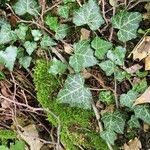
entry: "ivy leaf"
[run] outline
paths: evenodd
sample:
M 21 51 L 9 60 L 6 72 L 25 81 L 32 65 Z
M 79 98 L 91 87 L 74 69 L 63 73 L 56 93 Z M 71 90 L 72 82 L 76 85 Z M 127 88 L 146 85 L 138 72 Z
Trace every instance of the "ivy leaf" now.
M 11 26 L 9 24 L 5 24 L 3 25 L 2 25 L 0 33 L 0 44 L 4 44 L 8 43 L 12 41 L 15 41 L 17 38 L 15 32 L 11 30 Z
M 144 91 L 145 93 L 145 91 L 148 87 L 146 79 L 144 79 L 138 83 L 134 84 L 132 90 L 140 94 L 142 94 Z
M 21 141 L 15 141 L 15 144 L 12 144 L 10 147 L 11 150 L 24 150 L 25 148 L 25 143 L 24 142 L 20 140 Z
M 132 108 L 133 104 L 136 99 L 138 95 L 137 92 L 136 92 L 132 90 L 130 90 L 130 92 L 129 90 L 127 94 L 122 94 L 120 97 L 120 103 L 122 106 L 126 106 L 127 107 Z
M 15 30 L 15 32 L 17 36 L 19 39 L 24 41 L 26 37 L 26 33 L 28 30 L 28 26 L 27 26 L 23 24 L 19 24 L 18 28 L 19 26 L 19 28 Z
M 64 5 L 65 4 L 77 1 L 75 0 L 63 0 Z
M 37 48 L 37 43 L 35 42 L 26 41 L 24 44 L 24 48 L 25 47 L 28 54 L 31 55 L 33 51 Z
M 92 30 L 97 30 L 103 23 L 104 25 L 104 20 L 101 15 L 100 13 L 99 6 L 98 6 L 96 1 L 94 0 L 89 0 L 88 3 L 84 4 L 83 6 L 79 8 L 79 10 L 75 12 L 73 19 L 73 24 L 74 22 L 76 26 L 81 26 L 87 24 L 90 28 Z
M 130 78 L 131 75 L 129 74 L 125 71 L 123 71 L 118 69 L 118 70 L 115 71 L 115 76 L 116 80 L 120 82 L 124 80 L 126 78 Z
M 52 63 L 48 71 L 50 73 L 54 75 L 61 74 L 65 72 L 67 68 L 67 65 L 58 60 L 54 58 L 51 63 Z
M 51 30 L 56 31 L 57 31 L 58 27 L 59 27 L 58 18 L 59 17 L 53 17 L 49 15 L 47 15 L 46 18 L 45 22 L 49 27 Z
M 128 124 L 132 130 L 132 128 L 139 128 L 140 126 L 140 124 L 138 118 L 134 115 L 132 115 L 130 121 L 129 119 Z
M 113 131 L 119 133 L 123 133 L 125 124 L 125 120 L 126 120 L 123 114 L 118 111 L 116 111 L 112 113 L 110 112 L 106 113 L 102 116 L 102 120 L 104 124 L 105 129 Z
M 33 38 L 34 36 L 34 41 L 36 41 L 40 40 L 40 39 L 42 35 L 41 31 L 39 30 L 33 30 L 31 31 Z
M 110 144 L 114 145 L 114 141 L 117 139 L 117 135 L 114 131 L 110 130 L 104 130 L 106 131 L 102 131 L 100 134 L 101 138 L 108 142 Z
M 57 28 L 55 36 L 56 40 L 61 40 L 66 37 L 67 33 L 68 33 L 69 27 L 67 24 L 59 24 L 61 25 Z
M 124 60 L 126 52 L 126 49 L 120 46 L 119 46 L 114 49 L 116 50 L 109 50 L 107 54 L 107 57 L 117 65 L 122 65 L 120 66 L 124 65 Z
M 112 43 L 109 42 L 99 38 L 100 37 L 95 37 L 91 44 L 92 48 L 93 48 L 97 51 L 95 51 L 95 56 L 100 59 L 102 59 L 100 60 L 104 59 L 105 55 L 108 51 L 108 50 L 112 48 Z
M 59 6 L 57 12 L 58 10 L 58 15 L 62 17 L 67 19 L 69 16 L 69 11 L 70 7 L 68 5 L 64 5 L 64 6 L 61 5 Z
M 150 125 L 150 106 L 148 105 L 138 105 L 134 107 L 134 112 L 136 117 L 142 120 L 146 123 Z
M 41 41 L 40 43 L 41 47 L 41 48 L 46 49 L 49 47 L 51 47 L 57 45 L 57 43 L 51 38 L 47 35 L 44 35 L 44 36 Z
M 75 53 L 74 55 L 70 57 L 69 63 L 73 69 L 76 71 L 74 72 L 79 72 L 83 69 L 87 67 L 89 67 L 93 66 L 97 64 L 97 60 L 94 56 L 93 54 L 93 50 L 91 48 L 88 40 L 84 40 L 80 41 L 78 43 L 74 44 L 73 49 L 74 47 L 74 53 Z
M 89 109 L 91 108 L 92 96 L 90 90 L 88 88 L 84 87 L 84 83 L 85 81 L 83 77 L 79 74 L 74 74 L 76 75 L 69 75 L 65 82 L 64 87 L 65 88 L 61 89 L 58 95 L 58 101 L 61 103 L 67 103 L 74 107 L 74 106 L 77 107 L 85 109 Z
M 9 69 L 11 71 L 13 71 L 14 64 L 17 56 L 17 47 L 12 46 L 8 46 L 10 47 L 7 47 L 5 51 L 0 51 L 0 64 L 1 62 L 4 66 L 5 64 L 5 67 Z
M 114 96 L 112 92 L 110 91 L 101 91 L 99 94 L 99 100 L 109 105 L 114 103 Z
M 10 150 L 8 148 L 3 145 L 1 145 L 0 148 L 2 150 Z
M 29 67 L 31 63 L 32 57 L 28 56 L 26 56 L 19 59 L 19 61 L 20 65 L 24 67 L 25 69 L 29 69 L 27 68 Z
M 18 1 L 13 7 L 14 10 L 16 14 L 18 14 L 20 16 L 25 15 L 27 13 L 33 16 L 37 16 L 39 11 L 39 7 L 36 1 L 37 0 L 18 0 Z
M 118 33 L 117 34 L 120 41 L 124 42 L 128 41 L 137 37 L 137 30 L 139 26 L 139 23 L 142 19 L 142 15 L 138 12 L 134 12 L 120 11 L 120 12 L 116 14 L 116 15 L 112 17 L 112 23 L 113 27 L 119 29 Z
M 114 73 L 116 66 L 111 60 L 107 60 L 105 61 L 100 63 L 99 65 L 101 69 L 105 72 L 107 76 L 110 76 Z

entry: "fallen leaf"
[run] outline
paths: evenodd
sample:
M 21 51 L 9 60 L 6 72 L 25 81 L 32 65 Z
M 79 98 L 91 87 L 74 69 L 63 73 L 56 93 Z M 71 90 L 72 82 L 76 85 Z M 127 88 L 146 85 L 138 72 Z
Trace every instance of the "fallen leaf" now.
M 72 46 L 66 43 L 64 43 L 64 50 L 67 54 L 71 54 L 73 51 L 73 50 Z
M 27 126 L 21 129 L 23 129 L 23 132 L 19 131 L 18 130 L 19 134 L 24 141 L 30 146 L 30 150 L 40 150 L 43 145 L 44 144 L 40 141 L 39 137 L 38 132 L 35 125 L 33 124 L 31 124 Z
M 107 109 L 101 110 L 101 113 L 102 117 L 104 113 L 105 114 L 107 112 L 112 112 L 110 113 L 114 112 L 115 108 L 115 106 L 114 105 L 110 105 L 107 107 L 105 108 Z
M 149 56 L 145 58 L 145 70 L 150 70 L 150 54 Z
M 135 139 L 131 140 L 126 144 L 125 142 L 124 146 L 124 150 L 139 150 L 143 147 L 142 146 L 140 141 L 136 136 Z
M 90 31 L 86 29 L 82 28 L 80 32 L 81 32 L 81 37 L 80 38 L 81 40 L 85 40 L 89 39 L 90 35 Z
M 146 91 L 137 99 L 135 100 L 134 105 L 136 105 L 146 103 L 150 103 L 150 87 L 148 87 Z
M 142 66 L 138 64 L 136 64 L 128 68 L 123 68 L 128 72 L 126 73 L 132 74 L 136 72 L 142 68 Z
M 132 55 L 133 53 L 133 58 L 134 60 L 138 59 L 140 61 L 145 58 L 149 55 L 150 55 L 150 36 L 145 36 L 144 38 L 140 40 L 140 41 L 137 45 L 133 50 L 131 53 Z
M 85 79 L 88 79 L 92 76 L 90 72 L 89 72 L 85 69 L 83 69 L 82 74 Z
M 144 123 L 143 128 L 144 132 L 148 132 L 150 128 L 150 126 L 149 125 Z

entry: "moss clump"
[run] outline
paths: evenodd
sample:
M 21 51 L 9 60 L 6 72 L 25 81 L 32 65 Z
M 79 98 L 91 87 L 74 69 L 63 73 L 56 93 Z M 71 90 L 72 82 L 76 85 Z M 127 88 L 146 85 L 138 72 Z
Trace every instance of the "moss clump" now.
M 56 102 L 56 94 L 57 94 L 60 87 L 59 83 L 60 83 L 59 77 L 56 78 L 56 77 L 48 73 L 48 68 L 50 67 L 51 63 L 47 63 L 46 61 L 42 60 L 38 60 L 34 71 L 34 81 L 37 93 L 37 98 L 39 102 L 42 106 L 43 108 L 47 108 L 51 111 L 56 115 L 59 116 L 60 121 L 61 125 L 61 131 L 60 135 L 61 141 L 67 150 L 78 150 L 81 146 L 87 149 L 106 150 L 108 149 L 106 143 L 100 138 L 98 133 L 94 132 L 91 127 L 90 118 L 94 115 L 90 111 L 77 108 L 70 107 Z M 53 115 L 49 114 L 48 115 L 48 120 L 55 126 L 57 126 L 57 120 Z

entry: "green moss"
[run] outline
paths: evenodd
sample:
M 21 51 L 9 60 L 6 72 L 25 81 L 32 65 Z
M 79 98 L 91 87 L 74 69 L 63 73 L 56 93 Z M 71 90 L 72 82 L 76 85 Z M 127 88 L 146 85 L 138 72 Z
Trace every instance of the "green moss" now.
M 87 110 L 85 110 L 77 108 L 70 107 L 66 105 L 60 104 L 56 102 L 56 96 L 60 88 L 60 84 L 61 80 L 60 81 L 58 76 L 56 79 L 56 77 L 48 73 L 48 68 L 49 68 L 51 64 L 43 60 L 38 60 L 34 71 L 34 81 L 37 93 L 37 98 L 39 102 L 42 106 L 43 108 L 47 108 L 57 116 L 59 117 L 61 125 L 61 131 L 60 135 L 61 141 L 67 150 L 78 150 L 80 146 L 81 146 L 87 149 L 87 148 L 99 150 L 106 150 L 108 149 L 104 141 L 100 138 L 99 134 L 94 132 L 91 127 L 90 117 L 91 119 L 93 115 L 93 113 Z M 57 126 L 58 120 L 50 112 L 48 115 L 48 121 L 52 123 L 55 126 Z
M 16 137 L 16 133 L 10 130 L 5 130 L 7 129 L 3 130 L 0 130 L 0 139 L 7 139 L 5 140 L 11 139 L 15 139 Z

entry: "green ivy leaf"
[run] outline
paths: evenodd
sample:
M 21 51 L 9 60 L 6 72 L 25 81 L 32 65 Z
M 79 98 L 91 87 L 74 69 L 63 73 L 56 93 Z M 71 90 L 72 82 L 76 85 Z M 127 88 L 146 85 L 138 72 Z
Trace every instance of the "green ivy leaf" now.
M 37 0 L 18 0 L 18 1 L 13 7 L 14 10 L 16 14 L 18 14 L 20 16 L 25 15 L 27 13 L 33 16 L 37 16 L 39 11 L 39 7 L 36 1 Z
M 11 30 L 11 26 L 8 24 L 4 24 L 6 25 L 2 25 L 0 33 L 0 44 L 6 44 L 12 41 L 14 41 L 18 38 L 17 37 L 14 31 Z
M 65 4 L 77 1 L 75 0 L 63 0 L 64 5 Z
M 15 144 L 14 144 L 10 146 L 10 150 L 25 150 L 25 143 L 22 141 L 15 141 Z
M 117 139 L 117 135 L 114 131 L 110 130 L 104 130 L 106 131 L 102 131 L 100 134 L 101 138 L 108 142 L 110 144 L 114 145 L 114 141 Z
M 34 41 L 36 41 L 40 40 L 40 39 L 42 35 L 41 31 L 39 30 L 33 30 L 31 31 L 33 38 L 34 36 Z
M 134 128 L 139 128 L 140 126 L 140 124 L 138 118 L 134 115 L 132 115 L 130 121 L 129 119 L 128 124 L 131 129 Z
M 55 35 L 56 40 L 61 40 L 66 37 L 67 34 L 69 30 L 69 26 L 66 24 L 60 24 L 60 25 L 57 29 Z
M 12 46 L 8 46 L 10 47 L 7 47 L 5 51 L 0 51 L 0 64 L 1 62 L 4 66 L 5 64 L 5 67 L 9 69 L 11 72 L 13 69 L 14 65 L 17 55 L 17 47 Z
M 140 94 L 144 93 L 145 91 L 148 87 L 146 79 L 144 79 L 138 83 L 134 84 L 132 90 Z
M 93 66 L 97 64 L 97 60 L 94 56 L 93 54 L 93 50 L 91 48 L 88 40 L 84 40 L 80 41 L 78 43 L 74 44 L 73 49 L 74 47 L 74 53 L 75 53 L 74 55 L 70 57 L 69 63 L 73 69 L 76 71 L 74 72 L 79 72 L 83 69 L 87 67 L 89 67 Z
M 61 74 L 65 72 L 67 68 L 67 65 L 58 60 L 54 58 L 51 63 L 52 63 L 48 71 L 50 73 L 54 75 Z
M 10 150 L 8 148 L 3 145 L 1 145 L 0 148 L 0 150 Z
M 49 15 L 47 15 L 45 21 L 45 22 L 49 27 L 51 30 L 56 31 L 57 31 L 58 27 L 59 27 L 58 18 L 59 17 L 53 17 Z
M 25 69 L 29 69 L 27 68 L 29 67 L 31 63 L 32 57 L 28 56 L 26 56 L 19 59 L 19 61 L 20 65 L 24 67 Z
M 107 76 L 111 76 L 114 72 L 116 68 L 116 66 L 111 60 L 107 60 L 105 61 L 100 63 L 99 65 L 101 69 L 105 72 Z
M 114 97 L 113 93 L 110 91 L 101 91 L 99 94 L 99 100 L 109 105 L 114 103 L 115 98 Z
M 44 36 L 41 41 L 40 43 L 41 47 L 41 48 L 46 49 L 49 47 L 51 47 L 57 45 L 57 43 L 51 38 L 47 35 L 44 35 Z
M 28 30 L 28 26 L 27 26 L 23 24 L 19 24 L 18 28 L 19 26 L 19 28 L 15 30 L 15 32 L 17 36 L 19 39 L 24 41 L 26 37 L 26 33 Z
M 124 115 L 120 112 L 118 111 L 114 111 L 116 112 L 110 113 L 111 112 L 106 113 L 102 116 L 102 120 L 104 124 L 105 129 L 113 131 L 119 133 L 123 133 L 126 119 L 125 119 Z
M 124 60 L 126 52 L 126 49 L 120 46 L 119 46 L 114 49 L 116 50 L 111 51 L 113 50 L 109 50 L 107 54 L 107 57 L 117 65 L 122 65 L 120 66 L 124 65 Z
M 128 41 L 137 37 L 137 30 L 139 26 L 139 23 L 142 19 L 142 15 L 138 12 L 134 12 L 120 11 L 120 12 L 116 14 L 116 15 L 112 17 L 112 23 L 113 27 L 119 29 L 118 33 L 117 33 L 119 40 L 123 41 L 124 42 Z
M 75 12 L 73 19 L 73 24 L 74 22 L 76 26 L 81 26 L 87 24 L 90 28 L 92 30 L 97 30 L 103 23 L 104 25 L 104 20 L 101 15 L 100 13 L 99 6 L 98 6 L 96 1 L 94 0 L 89 0 L 88 3 L 84 4 L 83 6 L 79 8 L 79 10 Z
M 24 44 L 24 48 L 25 47 L 28 54 L 31 55 L 32 54 L 35 49 L 36 51 L 37 45 L 37 43 L 35 42 L 26 41 Z
M 139 69 L 136 73 L 136 74 L 139 78 L 143 78 L 147 76 L 148 75 L 148 71 L 139 71 Z
M 0 80 L 1 80 L 5 79 L 5 75 L 1 70 L 0 72 Z
M 142 120 L 146 123 L 150 125 L 150 106 L 148 105 L 138 105 L 134 107 L 134 112 L 136 117 Z
M 79 74 L 74 74 L 76 75 L 69 75 L 65 82 L 64 87 L 65 88 L 61 89 L 58 95 L 58 101 L 61 103 L 67 103 L 74 107 L 74 106 L 85 109 L 89 109 L 91 108 L 92 96 L 90 90 L 88 88 L 84 87 L 84 83 L 85 81 L 83 77 Z
M 108 51 L 108 50 L 112 48 L 112 43 L 109 42 L 102 39 L 98 37 L 95 37 L 91 44 L 92 48 L 93 48 L 97 51 L 95 51 L 95 56 L 100 59 L 102 59 L 100 60 L 104 59 L 105 55 Z
M 115 77 L 117 81 L 121 82 L 126 78 L 130 78 L 131 75 L 126 72 L 127 71 L 122 71 L 119 69 L 115 71 Z
M 62 5 L 64 6 L 61 5 L 59 6 L 57 12 L 58 10 L 58 15 L 62 17 L 67 19 L 69 16 L 69 11 L 70 7 L 67 5 Z
M 126 106 L 127 107 L 132 108 L 133 106 L 134 101 L 136 100 L 138 95 L 137 92 L 136 92 L 132 90 L 130 90 L 130 92 L 129 90 L 127 94 L 121 94 L 120 99 L 120 103 L 122 106 Z

